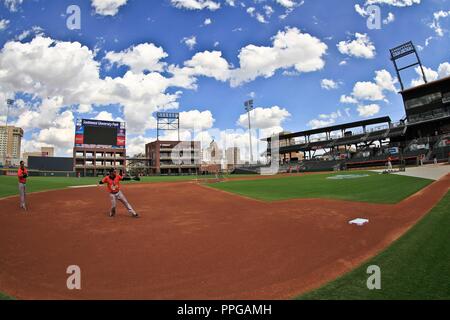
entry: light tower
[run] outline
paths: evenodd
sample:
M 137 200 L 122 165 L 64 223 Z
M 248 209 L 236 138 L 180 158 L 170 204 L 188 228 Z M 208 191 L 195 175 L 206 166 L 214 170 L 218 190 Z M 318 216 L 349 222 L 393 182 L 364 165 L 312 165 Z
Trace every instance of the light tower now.
M 245 109 L 247 111 L 248 117 L 249 135 L 249 140 L 250 146 L 249 144 L 250 156 L 250 164 L 253 163 L 253 152 L 252 143 L 251 124 L 250 113 L 254 108 L 254 102 L 253 100 L 249 100 L 244 103 Z

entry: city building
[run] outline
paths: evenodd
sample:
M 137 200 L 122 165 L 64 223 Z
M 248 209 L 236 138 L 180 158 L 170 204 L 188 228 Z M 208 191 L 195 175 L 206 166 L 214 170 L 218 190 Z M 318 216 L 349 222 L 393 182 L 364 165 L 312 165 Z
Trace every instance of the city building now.
M 0 126 L 0 162 L 4 165 L 16 165 L 20 162 L 21 148 L 21 144 L 24 133 L 23 129 L 18 127 L 10 126 Z
M 204 156 L 203 160 L 205 164 L 212 165 L 219 164 L 219 165 L 223 163 L 223 152 L 219 147 L 217 143 L 213 140 L 210 144 L 204 151 L 202 154 Z
M 234 169 L 237 165 L 241 164 L 240 149 L 237 147 L 231 147 L 226 150 L 226 157 L 228 168 L 229 169 Z
M 181 174 L 195 174 L 199 172 L 201 163 L 201 143 L 198 141 L 160 141 L 158 140 L 147 144 L 145 148 L 146 156 L 149 162 L 150 174 L 174 175 Z
M 25 152 L 22 155 L 22 160 L 24 161 L 25 165 L 28 165 L 28 161 L 29 157 L 54 157 L 54 147 L 41 147 L 41 151 Z

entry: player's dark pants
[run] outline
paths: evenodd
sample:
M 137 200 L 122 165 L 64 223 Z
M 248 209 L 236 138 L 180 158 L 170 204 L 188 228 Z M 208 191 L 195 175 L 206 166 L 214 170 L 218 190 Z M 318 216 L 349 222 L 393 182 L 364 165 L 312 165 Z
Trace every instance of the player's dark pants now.
M 120 190 L 118 193 L 112 193 L 110 194 L 111 202 L 111 212 L 115 211 L 116 209 L 117 200 L 118 201 L 120 201 L 127 209 L 130 214 L 135 215 L 136 213 L 129 203 L 124 195 Z

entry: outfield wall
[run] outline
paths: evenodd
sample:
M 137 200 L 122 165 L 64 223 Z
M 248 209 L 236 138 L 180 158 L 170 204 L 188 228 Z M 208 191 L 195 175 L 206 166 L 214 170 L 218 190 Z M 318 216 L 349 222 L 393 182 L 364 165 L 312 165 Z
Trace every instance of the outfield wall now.
M 70 172 L 74 171 L 73 168 L 73 158 L 57 157 L 46 157 L 30 156 L 28 159 L 28 169 L 33 170 L 53 172 Z

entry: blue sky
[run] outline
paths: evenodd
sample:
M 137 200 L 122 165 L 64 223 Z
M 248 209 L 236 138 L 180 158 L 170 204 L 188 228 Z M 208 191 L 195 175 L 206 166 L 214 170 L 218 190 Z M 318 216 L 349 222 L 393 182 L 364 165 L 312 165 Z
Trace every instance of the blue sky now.
M 410 40 L 417 46 L 430 80 L 450 74 L 449 56 L 450 0 L 362 0 L 358 1 L 344 0 L 244 0 L 240 1 L 210 0 L 163 0 L 159 1 L 131 0 L 57 0 L 3 0 L 0 7 L 0 99 L 13 96 L 17 101 L 9 121 L 25 128 L 24 149 L 31 149 L 41 145 L 56 145 L 59 154 L 67 154 L 73 145 L 73 121 L 77 118 L 125 119 L 128 123 L 130 151 L 137 152 L 156 135 L 151 115 L 157 110 L 170 109 L 184 112 L 185 126 L 189 128 L 196 123 L 207 129 L 216 128 L 215 138 L 225 129 L 240 129 L 244 135 L 246 119 L 243 113 L 243 102 L 253 96 L 257 108 L 252 115 L 255 127 L 262 130 L 261 135 L 284 129 L 294 131 L 378 116 L 389 115 L 395 120 L 402 118 L 404 114 L 393 67 L 389 59 L 389 48 Z M 68 30 L 66 8 L 77 4 L 81 10 L 81 30 Z M 379 5 L 381 29 L 369 29 L 367 24 L 369 4 Z M 405 75 L 407 86 L 419 77 L 413 70 Z M 0 121 L 4 122 L 6 109 L 4 102 L 0 102 Z M 142 54 L 132 50 L 142 44 Z M 196 60 L 192 62 L 194 55 L 207 52 Z M 174 76 L 185 75 L 183 79 L 175 81 Z M 38 38 L 52 40 L 43 44 Z M 286 46 L 276 46 L 277 39 Z M 150 78 L 144 81 L 138 77 L 142 75 Z M 144 94 L 147 87 L 152 94 Z

